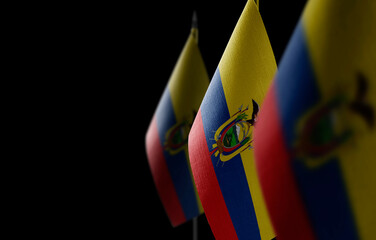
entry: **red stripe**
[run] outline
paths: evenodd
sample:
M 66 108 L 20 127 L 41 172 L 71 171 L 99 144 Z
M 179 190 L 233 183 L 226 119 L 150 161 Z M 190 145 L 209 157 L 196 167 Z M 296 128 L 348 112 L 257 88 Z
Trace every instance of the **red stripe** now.
M 277 107 L 274 84 L 273 84 L 262 106 L 254 132 L 254 145 L 257 168 L 260 181 L 272 222 L 277 234 L 277 239 L 281 240 L 303 239 L 308 240 L 315 239 L 313 231 L 309 221 L 305 207 L 299 193 L 290 163 L 290 157 L 285 145 Z
M 200 108 L 190 132 L 188 145 L 189 149 L 189 157 L 194 178 L 201 201 L 209 223 L 216 239 L 222 239 L 227 240 L 238 239 L 229 214 L 218 183 L 211 159 L 204 132 L 201 114 L 201 110 Z
M 186 221 L 182 207 L 180 203 L 171 178 L 163 153 L 163 149 L 159 137 L 155 115 L 151 122 L 148 130 L 146 136 L 146 150 L 149 164 L 154 181 L 160 198 L 170 220 L 172 225 L 176 226 Z

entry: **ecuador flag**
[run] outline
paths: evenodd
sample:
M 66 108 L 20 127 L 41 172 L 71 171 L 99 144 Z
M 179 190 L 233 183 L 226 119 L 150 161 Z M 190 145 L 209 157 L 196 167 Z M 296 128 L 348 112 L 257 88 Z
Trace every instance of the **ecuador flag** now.
M 301 19 L 296 28 L 281 62 L 278 72 L 261 109 L 258 123 L 254 130 L 256 163 L 264 195 L 273 225 L 279 239 L 375 239 L 376 213 L 376 126 L 375 121 L 376 99 L 376 1 L 372 0 L 310 0 L 307 5 Z
M 154 181 L 159 195 L 172 225 L 176 226 L 199 215 L 203 211 L 193 180 L 189 162 L 187 145 L 189 132 L 194 119 L 209 83 L 209 79 L 197 43 L 198 30 L 194 24 L 187 41 L 173 71 L 155 112 L 146 135 L 146 150 L 149 164 Z
M 270 83 L 276 71 L 276 63 L 268 37 L 256 4 L 253 0 L 249 0 L 235 28 L 210 84 L 196 117 L 189 136 L 189 153 L 192 170 L 198 192 L 204 208 L 206 216 L 216 239 L 265 239 L 269 240 L 275 237 L 265 206 L 255 169 L 253 153 L 253 126 L 257 120 L 258 112 Z

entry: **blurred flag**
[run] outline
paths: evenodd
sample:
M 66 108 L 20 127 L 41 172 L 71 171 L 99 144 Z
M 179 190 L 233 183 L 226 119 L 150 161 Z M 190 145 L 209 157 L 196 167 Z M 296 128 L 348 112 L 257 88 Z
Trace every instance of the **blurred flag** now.
M 255 169 L 253 153 L 253 126 L 257 120 L 259 107 L 276 71 L 276 64 L 266 31 L 257 7 L 253 0 L 249 0 L 235 28 L 198 112 L 189 136 L 189 153 L 192 170 L 196 185 L 209 223 L 216 239 L 265 239 L 269 240 L 275 237 L 265 207 Z
M 281 62 L 279 70 L 262 106 L 258 122 L 255 128 L 255 151 L 257 168 L 270 216 L 279 239 L 375 239 L 376 213 L 376 127 L 375 120 L 376 98 L 376 1 L 372 0 L 355 1 L 351 0 L 311 0 L 307 5 L 301 19 L 296 28 Z
M 172 225 L 176 226 L 199 215 L 203 211 L 193 180 L 189 162 L 187 145 L 189 132 L 194 119 L 209 83 L 208 75 L 197 44 L 198 38 L 198 31 L 196 21 L 196 17 L 194 16 L 192 29 L 187 41 L 173 71 L 155 112 L 146 135 L 146 150 L 150 168 L 159 195 Z

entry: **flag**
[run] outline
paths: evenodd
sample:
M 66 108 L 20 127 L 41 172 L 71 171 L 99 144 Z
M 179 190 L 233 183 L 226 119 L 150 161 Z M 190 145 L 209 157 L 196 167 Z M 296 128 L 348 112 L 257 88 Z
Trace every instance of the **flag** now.
M 256 164 L 265 199 L 273 225 L 279 239 L 375 239 L 376 213 L 376 127 L 375 120 L 376 96 L 376 1 L 370 0 L 357 1 L 347 0 L 312 0 L 308 3 L 283 56 L 273 83 L 261 108 L 258 122 L 255 128 L 255 148 Z
M 187 143 L 189 131 L 209 83 L 208 75 L 198 47 L 197 40 L 198 33 L 197 26 L 194 21 L 192 30 L 175 66 L 171 76 L 161 98 L 150 124 L 146 136 L 146 150 L 149 164 L 156 187 L 161 200 L 172 225 L 176 226 L 189 220 L 201 214 L 203 211 L 193 180 L 189 162 Z
M 209 224 L 216 239 L 269 239 L 275 238 L 261 193 L 254 163 L 253 150 L 253 126 L 257 120 L 258 111 L 263 101 L 264 96 L 271 82 L 276 70 L 275 60 L 266 31 L 257 7 L 253 0 L 249 0 L 246 5 L 234 30 L 206 93 L 196 117 L 189 136 L 189 153 L 192 170 L 198 192 L 206 214 Z

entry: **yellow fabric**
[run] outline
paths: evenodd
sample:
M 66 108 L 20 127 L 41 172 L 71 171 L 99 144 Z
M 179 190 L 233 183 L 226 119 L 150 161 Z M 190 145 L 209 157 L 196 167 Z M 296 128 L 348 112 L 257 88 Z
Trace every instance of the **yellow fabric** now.
M 372 0 L 357 1 L 353 0 L 311 0 L 307 6 L 303 18 L 303 22 L 310 55 L 317 83 L 322 94 L 323 101 L 327 101 L 332 97 L 339 94 L 345 95 L 350 100 L 355 99 L 357 86 L 357 77 L 361 74 L 366 78 L 368 87 L 363 101 L 371 105 L 374 113 L 376 109 L 376 1 Z M 374 239 L 374 228 L 376 224 L 376 124 L 371 128 L 363 118 L 344 108 L 340 113 L 340 118 L 337 125 L 341 125 L 353 131 L 353 138 L 345 144 L 336 153 L 340 161 L 342 172 L 346 185 L 359 235 L 361 239 Z
M 173 71 L 168 84 L 177 122 L 181 122 L 185 120 L 191 120 L 193 116 L 193 111 L 197 112 L 209 84 L 209 78 L 202 58 L 195 39 L 191 33 L 188 39 Z
M 249 104 L 248 116 L 252 114 L 252 98 L 261 106 L 267 90 L 276 72 L 277 67 L 272 49 L 267 34 L 257 7 L 254 1 L 249 0 L 238 22 L 219 64 L 219 70 L 226 99 L 230 115 L 232 116 L 238 112 L 240 107 L 246 108 Z M 240 153 L 248 182 L 260 231 L 261 239 L 265 239 L 269 240 L 275 237 L 265 205 L 258 179 L 255 167 L 253 150 L 246 150 Z

